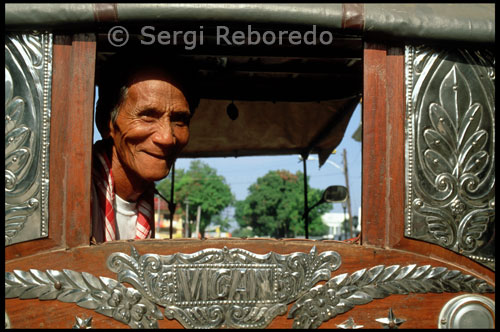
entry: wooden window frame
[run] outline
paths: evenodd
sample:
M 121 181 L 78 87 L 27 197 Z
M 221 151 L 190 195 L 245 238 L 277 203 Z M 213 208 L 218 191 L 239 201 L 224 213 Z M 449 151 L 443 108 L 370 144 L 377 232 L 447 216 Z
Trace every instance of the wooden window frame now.
M 361 242 L 363 246 L 403 250 L 437 258 L 454 263 L 463 268 L 471 269 L 482 275 L 494 280 L 494 272 L 467 258 L 439 246 L 404 237 L 404 197 L 405 187 L 404 164 L 405 157 L 404 130 L 405 101 L 404 62 L 404 46 L 365 42 L 364 52 L 363 125 L 362 208 L 362 229 Z M 96 52 L 96 38 L 94 34 L 54 35 L 52 107 L 50 143 L 49 238 L 19 243 L 6 247 L 6 260 L 18 258 L 59 248 L 66 249 L 90 244 L 90 202 L 91 168 Z
M 362 114 L 363 131 L 362 156 L 363 160 L 362 173 L 362 220 L 361 245 L 400 250 L 419 254 L 452 263 L 464 269 L 472 270 L 487 280 L 494 283 L 496 273 L 464 256 L 453 252 L 437 245 L 404 237 L 405 180 L 405 95 L 404 44 L 395 45 L 365 42 L 364 53 L 364 72 Z
M 53 46 L 52 101 L 50 136 L 49 193 L 49 234 L 47 238 L 18 243 L 5 248 L 5 259 L 9 260 L 59 248 L 70 248 L 90 244 L 90 212 L 91 161 L 93 126 L 94 84 L 96 53 L 96 39 L 94 34 L 83 34 L 67 35 L 55 34 Z

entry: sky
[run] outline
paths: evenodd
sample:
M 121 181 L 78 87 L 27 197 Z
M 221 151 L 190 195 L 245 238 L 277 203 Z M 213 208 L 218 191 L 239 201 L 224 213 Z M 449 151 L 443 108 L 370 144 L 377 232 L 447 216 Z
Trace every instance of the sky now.
M 309 177 L 309 187 L 323 190 L 332 185 L 346 185 L 343 169 L 343 150 L 346 150 L 349 186 L 351 191 L 351 209 L 353 216 L 357 216 L 361 201 L 361 168 L 362 162 L 361 143 L 354 140 L 352 136 L 361 123 L 361 108 L 358 104 L 351 118 L 343 138 L 335 153 L 330 156 L 327 162 L 320 168 L 317 155 L 309 156 L 315 160 L 307 160 L 307 173 Z M 224 176 L 237 200 L 243 200 L 248 194 L 248 187 L 271 170 L 287 170 L 293 173 L 299 171 L 303 172 L 303 164 L 298 155 L 284 156 L 240 157 L 197 158 L 216 170 L 218 175 Z M 189 168 L 190 162 L 195 159 L 187 158 L 178 158 L 175 166 L 176 170 Z M 331 212 L 344 212 L 341 203 L 334 203 Z M 101 138 L 94 123 L 94 142 Z M 309 202 L 310 206 L 316 202 Z

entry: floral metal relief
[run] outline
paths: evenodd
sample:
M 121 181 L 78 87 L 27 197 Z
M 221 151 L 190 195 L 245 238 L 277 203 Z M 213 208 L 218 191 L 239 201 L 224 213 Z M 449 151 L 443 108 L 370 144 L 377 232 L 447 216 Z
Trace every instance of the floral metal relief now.
M 55 299 L 65 302 L 70 302 L 113 318 L 134 328 L 158 328 L 157 320 L 167 318 L 177 320 L 188 328 L 215 328 L 220 327 L 265 328 L 276 316 L 286 314 L 287 305 L 309 290 L 320 280 L 327 280 L 340 265 L 340 255 L 330 251 L 317 254 L 314 247 L 310 253 L 297 253 L 282 255 L 272 252 L 265 255 L 257 255 L 242 249 L 206 249 L 193 254 L 177 254 L 166 256 L 148 254 L 140 256 L 133 247 L 131 256 L 121 253 L 112 254 L 108 259 L 108 268 L 118 274 L 118 281 L 102 277 L 97 278 L 85 272 L 81 273 L 69 270 L 58 271 L 50 270 L 44 272 L 36 270 L 6 272 L 5 281 L 6 298 L 11 298 L 51 300 Z M 130 283 L 134 288 L 126 288 L 121 282 Z M 165 308 L 163 314 L 158 306 Z
M 12 33 L 6 34 L 5 45 L 5 245 L 48 236 L 48 156 L 50 113 L 52 48 L 52 35 L 45 33 L 19 34 Z
M 418 47 L 408 46 L 406 52 L 407 99 L 406 138 L 406 174 L 407 178 L 405 236 L 434 243 L 467 256 L 494 270 L 495 221 L 495 162 L 494 97 L 495 85 L 494 56 L 487 50 L 437 50 L 422 46 Z
M 263 255 L 257 255 L 242 249 L 206 249 L 194 254 L 184 254 L 180 253 L 169 256 L 162 256 L 151 254 L 139 256 L 135 252 L 132 257 L 119 253 L 111 255 L 108 261 L 109 268 L 118 274 L 118 281 L 127 282 L 141 291 L 147 299 L 165 308 L 165 316 L 169 319 L 176 319 L 188 328 L 215 328 L 219 327 L 246 328 L 262 328 L 268 325 L 275 317 L 286 313 L 287 305 L 314 286 L 319 281 L 328 279 L 332 271 L 340 267 L 340 256 L 334 252 L 324 252 L 318 255 L 314 247 L 309 254 L 295 253 L 288 255 L 280 255 L 273 252 Z
M 5 273 L 5 298 L 52 300 L 70 302 L 117 320 L 134 328 L 158 328 L 158 321 L 164 318 L 177 319 L 185 328 L 264 328 L 277 316 L 287 313 L 287 305 L 296 301 L 287 316 L 294 319 L 293 328 L 316 328 L 326 321 L 359 305 L 394 294 L 467 291 L 475 293 L 494 292 L 493 288 L 484 281 L 457 271 L 439 267 L 410 265 L 405 267 L 395 265 L 386 267 L 381 265 L 355 272 L 350 275 L 346 273 L 331 278 L 331 273 L 340 267 L 341 259 L 337 252 L 329 251 L 317 254 L 314 246 L 309 253 L 297 253 L 282 255 L 271 252 L 265 255 L 254 254 L 242 249 L 205 249 L 193 254 L 177 254 L 166 256 L 147 254 L 140 256 L 132 246 L 132 256 L 117 252 L 109 256 L 107 263 L 109 269 L 117 273 L 118 280 L 102 277 L 97 277 L 85 272 L 46 270 L 14 271 Z M 320 280 L 329 280 L 325 285 L 316 285 Z M 122 283 L 129 283 L 133 288 L 127 287 Z M 358 326 L 351 323 L 345 326 Z
M 319 327 L 322 323 L 350 310 L 359 305 L 366 304 L 376 299 L 381 299 L 393 294 L 426 293 L 458 292 L 463 291 L 477 293 L 494 292 L 494 288 L 482 280 L 462 273 L 456 270 L 449 270 L 444 267 L 418 266 L 413 264 L 403 267 L 398 265 L 386 266 L 380 265 L 367 269 L 363 269 L 350 274 L 345 273 L 334 277 L 325 284 L 316 286 L 296 301 L 290 310 L 287 318 L 294 318 L 293 327 L 302 329 Z

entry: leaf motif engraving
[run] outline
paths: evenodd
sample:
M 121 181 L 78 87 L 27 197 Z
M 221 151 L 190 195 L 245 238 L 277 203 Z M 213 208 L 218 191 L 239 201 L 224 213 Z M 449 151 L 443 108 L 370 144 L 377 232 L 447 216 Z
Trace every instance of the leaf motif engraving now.
M 455 241 L 456 227 L 453 217 L 446 209 L 437 208 L 424 204 L 417 198 L 414 203 L 415 211 L 423 215 L 428 228 L 428 231 L 438 243 L 445 247 L 449 247 L 453 245 Z
M 28 149 L 23 148 L 19 149 L 18 149 L 5 158 L 5 168 L 9 170 L 15 174 L 15 175 L 19 175 L 23 170 L 28 162 L 30 157 L 30 152 Z
M 484 234 L 487 230 L 490 222 L 494 221 L 495 212 L 494 209 L 478 209 L 466 215 L 463 219 L 458 229 L 459 245 L 462 250 L 467 253 L 473 251 L 480 243 Z
M 459 160 L 461 164 L 465 163 L 470 155 L 475 153 L 484 149 L 488 141 L 489 136 L 485 129 L 478 130 L 476 131 L 469 136 L 471 137 L 466 137 L 466 140 L 461 151 Z
M 26 50 L 26 54 L 31 58 L 30 61 L 35 68 L 39 68 L 43 65 L 42 42 L 42 36 L 37 34 L 22 34 L 22 38 L 24 42 L 22 45 Z
M 441 155 L 443 159 L 448 161 L 450 164 L 454 164 L 456 162 L 454 153 L 452 148 L 450 144 L 440 133 L 433 129 L 426 129 L 423 133 L 424 139 L 427 145 L 429 146 L 430 150 L 434 151 L 440 155 Z
M 414 166 L 415 171 L 410 171 L 411 179 L 415 194 L 411 193 L 411 222 L 419 227 L 414 226 L 415 237 L 434 243 L 458 252 L 463 251 L 477 255 L 486 241 L 477 239 L 483 236 L 494 217 L 486 221 L 478 216 L 474 222 L 469 220 L 471 213 L 479 208 L 485 208 L 494 196 L 491 192 L 494 188 L 494 156 L 491 151 L 494 146 L 493 123 L 495 115 L 488 98 L 490 92 L 485 90 L 484 84 L 475 81 L 486 74 L 483 69 L 472 68 L 468 65 L 478 65 L 464 50 L 464 62 L 451 58 L 432 68 L 422 68 L 421 75 L 416 76 L 419 83 L 412 84 L 417 94 L 411 97 L 415 105 L 422 105 L 415 111 L 416 129 L 414 142 L 416 147 L 415 152 L 410 152 L 415 161 L 408 164 Z M 470 233 L 467 237 L 464 228 L 471 228 Z M 422 226 L 427 226 L 426 232 L 420 231 Z
M 5 155 L 9 155 L 24 144 L 29 137 L 30 137 L 31 131 L 29 128 L 25 127 L 18 127 L 20 128 L 16 128 L 7 134 L 6 133 L 5 140 Z
M 452 151 L 455 151 L 457 147 L 456 143 L 457 139 L 456 128 L 455 122 L 453 118 L 444 107 L 436 103 L 431 103 L 429 107 L 429 117 L 433 127 L 443 138 L 446 142 L 452 149 Z
M 489 160 L 485 152 L 480 154 L 480 163 L 476 161 L 471 161 L 472 156 L 478 157 L 477 153 L 484 148 L 488 140 L 488 133 L 479 127 L 482 121 L 482 105 L 478 103 L 471 104 L 471 92 L 468 84 L 460 70 L 454 65 L 442 81 L 439 93 L 440 104 L 432 102 L 429 106 L 429 118 L 433 128 L 428 128 L 423 131 L 424 140 L 428 147 L 424 152 L 424 158 L 425 164 L 435 177 L 443 173 L 450 173 L 458 180 L 464 172 L 478 173 L 485 168 Z
M 11 239 L 22 230 L 26 221 L 27 217 L 31 215 L 38 208 L 39 204 L 38 199 L 32 198 L 24 203 L 17 206 L 12 206 L 6 203 L 5 206 L 5 243 L 9 244 Z
M 41 185 L 40 174 L 46 173 L 36 170 L 38 161 L 42 159 L 39 152 L 41 137 L 37 132 L 37 118 L 44 110 L 38 108 L 41 104 L 36 102 L 44 88 L 38 82 L 40 72 L 45 65 L 40 42 L 39 45 L 38 70 L 33 70 L 30 56 L 25 53 L 26 49 L 22 42 L 25 37 L 26 41 L 33 42 L 26 34 L 8 34 L 6 42 L 5 91 L 5 191 L 6 195 L 5 206 L 6 213 L 5 218 L 5 244 L 8 245 L 23 240 L 27 240 L 26 236 L 33 238 L 41 236 L 44 232 L 36 232 L 37 226 L 30 217 L 36 208 L 41 210 L 45 209 L 37 201 L 43 196 L 38 189 Z M 10 209 L 14 203 L 22 208 L 18 212 L 24 210 L 23 214 L 11 215 L 14 210 Z M 31 70 L 32 76 L 22 76 L 27 70 Z M 23 209 L 27 204 L 32 204 L 28 209 Z M 29 191 L 30 195 L 26 197 L 22 196 Z M 46 230 L 46 225 L 39 228 Z M 26 235 L 20 234 L 24 230 Z
M 424 152 L 424 159 L 425 163 L 428 168 L 432 173 L 436 177 L 444 173 L 452 174 L 454 170 L 453 166 L 438 152 L 434 150 L 429 149 Z
M 366 304 L 376 299 L 384 298 L 393 294 L 458 292 L 463 291 L 475 293 L 494 292 L 494 288 L 484 281 L 462 273 L 456 270 L 449 270 L 444 267 L 418 266 L 414 264 L 403 267 L 396 265 L 386 267 L 380 264 L 368 270 L 364 269 L 354 272 L 350 277 L 346 274 L 332 278 L 326 284 L 316 286 L 297 300 L 289 311 L 288 318 L 294 318 L 293 328 L 317 328 L 324 322 L 344 313 L 358 305 Z M 354 283 L 359 279 L 372 280 L 369 284 L 361 286 Z M 372 276 L 366 279 L 361 276 L 367 274 Z M 371 277 L 377 275 L 375 279 Z
M 429 61 L 433 62 L 431 60 L 431 59 L 436 57 L 435 49 L 432 48 L 426 45 L 420 45 L 415 47 L 415 51 L 414 68 L 416 73 L 421 74 L 424 69 Z
M 5 133 L 7 134 L 11 131 L 18 125 L 25 107 L 25 101 L 20 97 L 16 97 L 11 100 L 6 104 L 5 111 Z
M 482 105 L 478 103 L 474 103 L 468 110 L 462 119 L 458 135 L 458 145 L 460 149 L 463 149 L 463 143 L 467 141 L 467 139 L 479 129 L 482 121 L 483 114 Z
M 467 173 L 471 173 L 476 176 L 477 176 L 485 169 L 488 164 L 489 160 L 489 155 L 484 150 L 478 152 L 471 156 L 464 168 L 464 172 Z
M 17 233 L 23 229 L 27 216 L 16 216 L 5 220 L 5 238 L 6 244 L 8 244 L 10 239 L 11 238 L 18 234 Z
M 461 71 L 460 71 L 455 63 L 452 68 L 442 81 L 439 91 L 439 99 L 442 106 L 448 113 L 452 121 L 455 129 L 459 124 L 459 119 L 464 115 L 471 105 L 471 91 L 468 83 Z
M 91 309 L 120 321 L 134 328 L 158 328 L 157 320 L 164 318 L 156 306 L 141 296 L 139 292 L 131 288 L 127 288 L 115 280 L 103 277 L 97 278 L 87 273 L 80 273 L 70 270 L 59 271 L 55 270 L 40 271 L 32 269 L 28 272 L 17 270 L 5 273 L 5 297 L 10 298 L 50 300 L 56 299 L 60 301 L 74 303 L 84 308 Z

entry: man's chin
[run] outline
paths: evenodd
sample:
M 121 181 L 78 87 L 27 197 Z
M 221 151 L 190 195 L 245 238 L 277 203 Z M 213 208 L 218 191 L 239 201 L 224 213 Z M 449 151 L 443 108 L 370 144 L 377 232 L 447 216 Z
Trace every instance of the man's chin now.
M 167 171 L 158 172 L 154 172 L 149 174 L 144 174 L 143 178 L 149 182 L 154 182 L 159 181 L 163 179 L 168 176 L 169 172 L 169 170 L 165 170 Z

